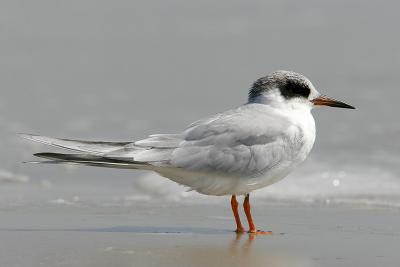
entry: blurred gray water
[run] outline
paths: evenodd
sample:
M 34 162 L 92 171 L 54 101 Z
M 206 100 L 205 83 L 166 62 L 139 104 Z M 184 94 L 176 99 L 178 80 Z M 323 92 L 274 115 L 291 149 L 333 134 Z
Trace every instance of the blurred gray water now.
M 168 133 L 183 129 L 189 123 L 203 116 L 218 112 L 245 102 L 249 86 L 255 79 L 277 69 L 293 70 L 307 75 L 319 91 L 356 106 L 358 110 L 317 109 L 314 113 L 317 123 L 317 140 L 310 158 L 300 169 L 278 184 L 257 193 L 260 198 L 309 202 L 371 204 L 400 206 L 400 174 L 398 101 L 399 97 L 400 41 L 398 12 L 400 5 L 398 1 L 208 1 L 52 1 L 18 1 L 6 0 L 0 3 L 0 201 L 4 206 L 22 203 L 45 203 L 66 204 L 84 201 L 115 203 L 134 201 L 197 199 L 205 198 L 151 174 L 104 169 L 22 165 L 22 161 L 31 159 L 31 152 L 49 149 L 21 141 L 15 136 L 15 132 L 27 132 L 59 137 L 99 140 L 136 140 L 152 133 Z

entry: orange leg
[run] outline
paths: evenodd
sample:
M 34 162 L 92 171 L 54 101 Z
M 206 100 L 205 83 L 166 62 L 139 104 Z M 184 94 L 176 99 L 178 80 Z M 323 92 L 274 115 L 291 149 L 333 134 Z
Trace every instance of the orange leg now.
M 232 195 L 231 200 L 231 205 L 235 220 L 237 228 L 236 229 L 236 233 L 241 233 L 245 232 L 244 227 L 242 226 L 238 210 L 238 206 L 239 204 L 236 199 L 236 196 L 234 195 Z
M 245 197 L 245 199 L 243 205 L 246 216 L 248 221 L 249 229 L 248 233 L 253 234 L 272 234 L 272 232 L 270 231 L 257 231 L 257 230 L 254 224 L 251 213 L 250 201 L 249 197 L 250 197 L 248 193 Z

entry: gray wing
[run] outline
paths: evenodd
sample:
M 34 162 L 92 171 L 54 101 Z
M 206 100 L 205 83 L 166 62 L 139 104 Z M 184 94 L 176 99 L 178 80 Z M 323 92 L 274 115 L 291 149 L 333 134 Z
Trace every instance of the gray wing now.
M 252 175 L 275 165 L 284 154 L 284 142 L 291 125 L 287 120 L 267 110 L 265 105 L 252 104 L 243 106 L 198 121 L 189 126 L 182 134 L 161 134 L 151 135 L 147 138 L 134 142 L 100 142 L 60 139 L 34 135 L 26 135 L 22 137 L 35 141 L 63 148 L 70 149 L 84 153 L 82 157 L 67 155 L 74 158 L 76 162 L 79 158 L 87 163 L 87 159 L 106 160 L 113 163 L 115 159 L 124 163 L 130 162 L 136 166 L 145 166 L 148 170 L 150 165 L 160 167 L 172 167 L 201 172 L 219 172 L 227 174 L 246 175 Z M 58 160 L 66 156 L 53 156 Z M 102 158 L 94 158 L 89 155 L 95 155 Z
M 285 153 L 286 145 L 285 139 L 288 135 L 287 134 L 291 129 L 291 124 L 284 118 L 266 109 L 266 105 L 246 105 L 241 107 L 195 123 L 184 132 L 184 141 L 180 143 L 180 146 L 173 151 L 170 162 L 172 166 L 186 169 L 194 171 L 218 172 L 226 174 L 241 176 L 246 175 L 254 175 L 266 169 L 271 168 L 277 164 Z
M 253 104 L 239 107 L 198 121 L 192 124 L 182 134 L 164 134 L 152 135 L 145 139 L 126 145 L 122 149 L 112 151 L 104 156 L 116 159 L 150 163 L 160 167 L 172 167 L 181 168 L 192 171 L 207 172 L 235 173 L 239 175 L 251 175 L 273 166 L 280 161 L 280 157 L 284 155 L 285 143 L 284 137 L 291 125 L 286 119 L 273 113 L 269 108 L 264 105 Z

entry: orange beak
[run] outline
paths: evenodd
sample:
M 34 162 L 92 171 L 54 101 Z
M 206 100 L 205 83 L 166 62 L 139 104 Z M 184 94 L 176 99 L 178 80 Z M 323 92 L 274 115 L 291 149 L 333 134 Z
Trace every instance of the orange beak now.
M 310 101 L 317 106 L 321 105 L 333 107 L 342 108 L 354 109 L 356 108 L 345 103 L 326 96 L 320 96 Z

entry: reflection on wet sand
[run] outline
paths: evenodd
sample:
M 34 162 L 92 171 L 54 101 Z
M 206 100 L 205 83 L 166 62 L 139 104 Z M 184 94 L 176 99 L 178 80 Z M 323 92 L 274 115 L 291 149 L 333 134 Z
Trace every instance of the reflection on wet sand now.
M 150 260 L 154 266 L 220 266 L 228 266 L 232 267 L 239 266 L 267 266 L 271 267 L 280 266 L 311 266 L 310 261 L 305 259 L 302 255 L 292 251 L 286 251 L 273 245 L 278 240 L 274 240 L 269 236 L 257 235 L 244 233 L 240 234 L 232 233 L 232 235 L 218 235 L 200 236 L 178 235 L 172 240 L 169 238 L 162 240 L 158 238 L 158 245 L 164 243 L 164 245 L 151 248 L 151 258 L 149 258 L 149 250 L 142 247 L 130 249 L 115 248 L 111 251 L 118 254 L 122 257 L 131 257 L 133 265 L 148 264 Z M 110 253 L 109 247 L 106 252 Z
M 42 246 L 47 245 L 39 240 L 51 237 L 51 242 L 61 240 L 62 245 L 69 248 L 62 254 L 48 254 L 49 266 L 57 266 L 52 263 L 59 262 L 62 255 L 71 259 L 79 258 L 83 261 L 89 258 L 93 266 L 161 266 L 165 267 L 188 266 L 216 266 L 220 267 L 227 266 L 231 267 L 242 266 L 250 267 L 255 266 L 311 266 L 310 261 L 294 246 L 289 247 L 282 244 L 288 236 L 278 235 L 260 235 L 244 233 L 240 234 L 228 230 L 207 228 L 153 227 L 128 226 L 124 227 L 76 229 L 0 229 L 0 235 L 10 236 L 9 240 L 14 240 L 16 235 L 27 239 Z
M 235 238 L 231 241 L 229 248 L 230 253 L 248 253 L 256 237 L 257 236 L 253 234 L 237 233 Z M 245 242 L 241 247 L 240 245 L 240 240 L 241 240 L 243 236 L 248 236 L 247 240 Z

